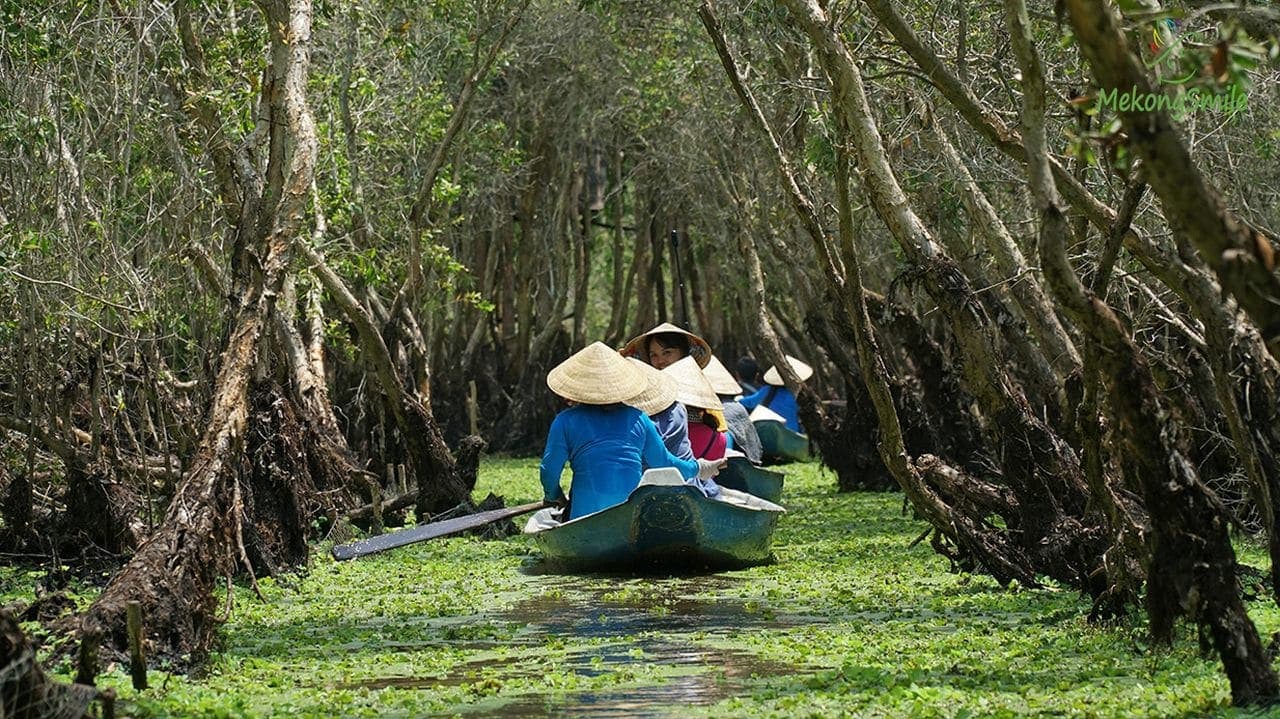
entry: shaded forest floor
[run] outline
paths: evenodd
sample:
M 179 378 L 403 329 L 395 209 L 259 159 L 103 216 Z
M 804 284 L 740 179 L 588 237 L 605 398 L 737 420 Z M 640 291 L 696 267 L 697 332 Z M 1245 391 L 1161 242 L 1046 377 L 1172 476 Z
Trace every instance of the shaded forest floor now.
M 791 511 L 779 524 L 773 565 L 703 577 L 652 578 L 578 577 L 540 574 L 537 554 L 528 538 L 488 541 L 466 538 L 440 540 L 341 565 L 319 552 L 307 573 L 261 584 L 268 603 L 237 587 L 234 612 L 222 632 L 222 646 L 199 679 L 152 673 L 150 690 L 137 694 L 129 686 L 126 666 L 105 678 L 123 696 L 126 714 L 139 717 L 540 716 L 578 712 L 609 716 L 1024 716 L 1246 716 L 1228 709 L 1229 690 L 1217 659 L 1200 658 L 1193 630 L 1183 628 L 1173 649 L 1149 650 L 1141 624 L 1095 629 L 1084 622 L 1089 605 L 1072 591 L 1001 589 L 986 577 L 948 573 L 946 561 L 924 544 L 907 547 L 925 526 L 902 515 L 899 494 L 837 494 L 815 465 L 791 465 L 783 502 Z M 493 490 L 513 503 L 537 500 L 536 460 L 485 460 L 477 495 Z M 1250 607 L 1264 637 L 1280 629 L 1280 613 L 1271 599 L 1257 598 Z M 34 575 L 0 568 L 4 603 L 29 593 Z M 1265 567 L 1262 551 L 1246 543 L 1242 558 L 1253 566 Z

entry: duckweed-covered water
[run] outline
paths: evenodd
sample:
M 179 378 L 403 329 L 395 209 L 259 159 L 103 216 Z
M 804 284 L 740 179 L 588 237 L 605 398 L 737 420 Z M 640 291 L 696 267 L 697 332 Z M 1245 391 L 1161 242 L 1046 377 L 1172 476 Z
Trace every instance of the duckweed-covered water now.
M 775 536 L 776 564 L 705 576 L 653 577 L 573 576 L 543 573 L 531 542 L 521 536 L 499 541 L 458 538 L 439 540 L 344 564 L 334 563 L 322 546 L 305 573 L 262 583 L 266 603 L 239 588 L 219 648 L 201 677 L 152 675 L 151 689 L 135 693 L 119 667 L 107 679 L 126 701 L 125 711 L 139 717 L 303 717 L 778 716 L 782 717 L 1177 716 L 1230 716 L 1228 686 L 1216 660 L 1198 657 L 1194 631 L 1186 628 L 1172 649 L 1149 648 L 1139 620 L 1112 629 L 1088 626 L 1088 603 L 1071 590 L 1002 588 L 983 576 L 950 573 L 947 562 L 923 543 L 909 547 L 924 525 L 904 515 L 899 494 L 838 495 L 815 465 L 791 465 L 782 503 L 789 508 Z M 483 465 L 480 493 L 495 490 L 513 504 L 537 499 L 536 460 L 490 460 Z M 1280 628 L 1280 614 L 1271 600 L 1259 597 L 1250 608 L 1265 637 Z M 1264 567 L 1261 552 L 1245 546 L 1246 560 Z

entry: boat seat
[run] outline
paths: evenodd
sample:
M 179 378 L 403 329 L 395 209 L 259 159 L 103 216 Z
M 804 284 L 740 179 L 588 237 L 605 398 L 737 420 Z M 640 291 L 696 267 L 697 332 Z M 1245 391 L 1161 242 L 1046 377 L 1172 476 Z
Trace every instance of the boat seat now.
M 710 499 L 736 505 L 755 510 L 782 512 L 787 511 L 783 507 L 751 494 L 721 486 L 719 495 Z
M 783 416 L 763 405 L 759 404 L 752 410 L 748 418 L 753 422 L 776 422 L 787 423 L 787 418 Z
M 652 468 L 644 471 L 638 486 L 684 486 L 686 483 L 679 470 L 672 467 L 667 467 L 663 468 Z

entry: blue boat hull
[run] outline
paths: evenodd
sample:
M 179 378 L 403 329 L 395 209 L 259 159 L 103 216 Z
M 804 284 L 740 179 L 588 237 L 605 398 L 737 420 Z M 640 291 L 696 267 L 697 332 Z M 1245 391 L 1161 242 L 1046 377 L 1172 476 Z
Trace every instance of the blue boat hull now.
M 809 439 L 806 435 L 795 432 L 787 428 L 783 423 L 770 420 L 758 420 L 753 422 L 759 436 L 764 456 L 779 461 L 807 461 L 810 457 Z
M 728 461 L 728 465 L 715 478 L 716 483 L 721 486 L 745 492 L 775 503 L 779 501 L 783 488 L 785 474 L 752 465 L 747 458 L 735 457 Z
M 640 485 L 626 502 L 548 529 L 532 532 L 536 543 L 550 561 L 576 568 L 623 570 L 642 568 L 730 568 L 764 563 L 771 560 L 770 543 L 779 516 L 786 510 L 753 497 L 747 499 L 754 507 L 708 498 L 691 486 Z

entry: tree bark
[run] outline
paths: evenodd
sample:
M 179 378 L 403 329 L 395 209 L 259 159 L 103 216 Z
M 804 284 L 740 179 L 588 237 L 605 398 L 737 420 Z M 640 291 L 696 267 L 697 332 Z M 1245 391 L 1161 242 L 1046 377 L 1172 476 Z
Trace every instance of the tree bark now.
M 1120 213 L 1098 200 L 1054 157 L 1047 158 L 1053 178 L 1063 198 L 1106 236 L 1122 227 L 1122 243 L 1142 265 L 1187 303 L 1190 310 L 1206 328 L 1206 355 L 1214 358 L 1214 385 L 1230 384 L 1237 388 L 1235 394 L 1238 408 L 1268 408 L 1280 406 L 1272 391 L 1277 381 L 1277 364 L 1257 329 L 1241 316 L 1230 298 L 1224 297 L 1219 285 L 1205 270 L 1194 255 L 1157 242 L 1123 220 Z M 1007 156 L 1025 164 L 1027 156 L 1020 133 L 1006 126 L 996 113 L 981 103 L 968 85 L 960 81 L 933 52 L 926 47 L 887 0 L 863 0 L 865 4 L 965 120 L 980 135 Z M 1267 417 L 1270 410 L 1246 410 L 1252 418 L 1250 432 L 1255 449 L 1262 454 L 1276 423 Z M 1270 537 L 1280 536 L 1280 516 L 1274 515 L 1266 520 Z M 1280 497 L 1280 484 L 1276 484 L 1276 471 L 1265 477 L 1272 497 Z M 1280 566 L 1280 544 L 1272 538 L 1273 567 Z M 1249 468 L 1247 443 L 1233 437 L 1241 449 L 1244 465 Z M 1237 373 L 1258 379 L 1254 382 L 1237 381 Z M 1266 488 L 1255 488 L 1255 495 L 1261 498 Z
M 1103 548 L 1086 514 L 1087 491 L 1077 458 L 1071 447 L 1033 412 L 1020 386 L 1004 370 L 1005 363 L 968 280 L 933 238 L 909 204 L 891 169 L 854 58 L 815 0 L 780 0 L 810 40 L 832 84 L 832 106 L 838 122 L 847 127 L 863 185 L 877 213 L 922 277 L 924 288 L 944 313 L 956 340 L 967 386 L 979 403 L 992 428 L 1005 479 L 1019 501 L 1020 513 L 1011 522 L 1025 551 L 1035 554 L 1039 568 L 1051 576 L 1079 585 L 1096 594 L 1101 589 L 1086 580 L 1100 562 Z
M 627 311 L 630 303 L 630 288 L 633 275 L 627 274 L 624 254 L 625 240 L 624 220 L 626 215 L 626 185 L 624 171 L 624 154 L 622 150 L 617 150 L 614 155 L 613 167 L 615 178 L 615 186 L 613 190 L 613 202 L 608 204 L 613 223 L 611 234 L 611 307 L 609 323 L 606 329 L 604 342 L 612 347 L 622 343 Z
M 624 334 L 623 341 L 640 334 L 655 326 L 654 293 L 655 276 L 652 270 L 653 241 L 652 236 L 655 210 L 653 198 L 647 192 L 643 195 L 637 193 L 637 210 L 636 219 L 637 229 L 634 259 L 634 269 L 637 277 L 636 284 L 637 308 L 632 331 Z
M 1173 620 L 1185 613 L 1207 628 L 1230 679 L 1234 704 L 1241 705 L 1272 703 L 1280 692 L 1280 683 L 1270 665 L 1270 660 L 1239 596 L 1236 562 L 1221 504 L 1200 482 L 1177 440 L 1177 429 L 1165 408 L 1144 359 L 1109 307 L 1081 285 L 1066 255 L 1069 225 L 1061 208 L 1047 154 L 1044 124 L 1044 73 L 1033 43 L 1029 18 L 1023 0 L 1003 0 L 1014 52 L 1023 72 L 1023 137 L 1026 145 L 1030 186 L 1041 216 L 1040 250 L 1048 279 L 1063 304 L 1100 345 L 1099 363 L 1110 380 L 1110 400 L 1118 415 L 1129 454 L 1126 462 L 1134 467 L 1151 519 L 1151 563 L 1148 579 L 1147 604 L 1153 635 L 1161 641 L 1171 640 Z
M 575 172 L 575 190 L 570 194 L 569 233 L 569 240 L 573 248 L 574 283 L 573 322 L 572 348 L 580 348 L 585 346 L 587 323 L 586 313 L 590 291 L 591 259 L 593 240 L 592 216 L 593 212 L 590 208 L 590 195 L 582 168 Z
M 262 265 L 243 294 L 217 378 L 205 430 L 191 465 L 178 486 L 162 524 L 114 578 L 82 618 L 81 629 L 85 634 L 101 636 L 118 651 L 127 647 L 124 616 L 128 601 L 139 601 L 148 619 L 148 636 L 157 652 L 177 659 L 205 652 L 217 623 L 213 590 L 217 575 L 230 570 L 244 510 L 238 501 L 237 456 L 243 443 L 249 413 L 248 392 L 265 326 L 287 276 L 288 250 L 300 228 L 316 160 L 316 130 L 305 95 L 310 57 L 311 0 L 274 0 L 263 4 L 272 45 L 270 103 L 276 121 L 271 126 L 283 150 L 272 159 L 285 167 L 266 172 L 278 185 L 266 194 L 279 200 L 263 207 L 264 218 L 250 225 L 267 229 L 256 244 L 262 249 Z
M 924 45 L 888 0 L 862 0 L 882 25 L 907 52 L 930 80 L 973 129 L 1004 154 L 1020 162 L 1026 162 L 1025 148 L 1018 132 L 1010 128 L 989 108 L 982 104 L 969 86 L 958 79 L 933 52 Z M 1194 311 L 1220 315 L 1226 311 L 1221 299 L 1214 299 L 1218 293 L 1216 283 L 1170 250 L 1157 244 L 1136 228 L 1130 227 L 1124 234 L 1123 245 L 1148 269 L 1187 301 Z M 1096 198 L 1055 157 L 1048 159 L 1055 182 L 1064 199 L 1103 233 L 1109 233 L 1117 221 L 1117 212 Z M 1187 292 L 1193 292 L 1200 301 L 1191 301 Z
M 1004 280 L 1012 280 L 1008 286 L 1011 294 L 1017 301 L 1038 342 L 1042 344 L 1060 379 L 1080 370 L 1081 358 L 1071 339 L 1057 318 L 1056 310 L 1041 286 L 1039 281 L 997 213 L 959 155 L 940 123 L 931 117 L 928 125 L 936 146 L 962 188 L 962 198 L 971 220 L 988 240 L 988 245 Z
M 845 312 L 852 320 L 864 383 L 871 395 L 881 427 L 880 450 L 883 461 L 912 504 L 940 534 L 952 540 L 1002 583 L 1015 580 L 1035 586 L 1035 571 L 1028 556 L 1001 531 L 950 508 L 925 480 L 925 475 L 938 460 L 926 457 L 918 465 L 906 452 L 885 369 L 865 307 L 854 240 L 846 177 L 847 159 L 842 148 L 837 176 L 841 217 L 841 253 L 848 276 L 841 275 L 833 259 L 832 244 L 821 227 L 812 203 L 797 184 L 790 160 L 745 83 L 728 48 L 710 0 L 703 0 L 698 13 L 712 38 L 732 86 L 753 123 L 767 139 L 788 197 L 813 241 L 831 290 L 845 303 Z M 763 285 L 757 259 L 749 271 L 757 303 L 763 304 Z M 787 362 L 778 364 L 784 381 L 794 388 L 799 385 Z M 744 238 L 741 248 L 749 263 L 756 253 Z M 837 123 L 844 123 L 843 116 L 837 114 Z
M 372 365 L 379 387 L 386 398 L 397 427 L 412 459 L 419 486 L 419 515 L 423 516 L 444 511 L 468 499 L 471 489 L 462 479 L 455 459 L 445 443 L 429 407 L 429 398 L 421 398 L 408 386 L 398 370 L 388 348 L 371 315 L 349 290 L 343 280 L 328 265 L 322 255 L 300 238 L 295 245 L 310 264 L 312 270 L 355 328 L 368 362 Z

